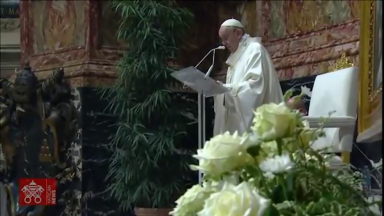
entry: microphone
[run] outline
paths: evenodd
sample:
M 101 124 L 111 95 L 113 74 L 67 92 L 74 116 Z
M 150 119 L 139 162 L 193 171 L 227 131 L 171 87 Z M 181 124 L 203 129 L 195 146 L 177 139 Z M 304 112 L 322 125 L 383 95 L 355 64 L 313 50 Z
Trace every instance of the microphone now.
M 215 57 L 215 51 L 218 50 L 224 50 L 227 48 L 224 46 L 218 46 L 218 47 L 211 49 L 200 61 L 195 67 L 196 68 L 205 60 L 210 53 L 214 52 L 213 58 L 213 62 L 211 66 L 209 68 L 207 72 L 204 77 L 204 80 L 206 80 L 209 76 L 213 69 Z M 183 88 L 187 88 L 187 87 L 184 83 Z
M 215 48 L 210 50 L 201 60 L 195 67 L 196 68 L 206 59 L 208 55 L 216 50 L 222 50 L 226 49 L 225 46 L 219 46 Z
M 212 72 L 214 64 L 215 64 L 215 56 L 216 50 L 224 50 L 225 48 L 225 46 L 220 46 L 214 49 L 213 50 L 213 57 L 212 64 L 209 68 L 207 72 L 204 77 L 204 81 L 205 80 L 209 77 L 211 72 Z

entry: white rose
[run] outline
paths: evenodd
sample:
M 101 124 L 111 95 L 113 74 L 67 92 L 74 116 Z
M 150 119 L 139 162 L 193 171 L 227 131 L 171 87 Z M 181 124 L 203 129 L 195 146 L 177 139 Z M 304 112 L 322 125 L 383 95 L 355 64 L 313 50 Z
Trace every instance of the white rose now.
M 282 173 L 288 171 L 293 168 L 295 164 L 291 161 L 290 157 L 288 154 L 284 154 L 280 156 L 279 155 L 272 157 L 268 158 L 259 164 L 261 170 L 265 173 L 274 174 Z
M 222 176 L 222 179 L 218 181 L 214 181 L 210 180 L 203 183 L 203 186 L 208 189 L 210 189 L 213 191 L 221 191 L 225 184 L 230 184 L 237 185 L 239 181 L 239 176 L 236 174 L 232 175 L 226 175 Z
M 225 184 L 222 190 L 213 194 L 205 201 L 204 208 L 196 215 L 201 216 L 261 216 L 269 205 L 270 201 L 263 197 L 259 195 L 255 189 L 247 182 L 243 182 L 237 186 L 230 184 Z
M 242 137 L 242 139 L 241 144 L 245 146 L 245 148 L 247 148 L 260 145 L 262 142 L 262 141 L 257 134 L 253 133 L 248 133 L 250 134 L 244 134 Z
M 245 165 L 253 162 L 254 160 L 247 152 L 246 146 L 242 144 L 242 138 L 236 133 L 232 135 L 228 132 L 224 133 L 226 134 L 214 136 L 211 140 L 206 142 L 203 149 L 197 149 L 197 155 L 192 156 L 199 160 L 199 166 L 192 165 L 191 168 L 213 176 L 220 176 L 226 172 L 230 172 Z
M 209 190 L 214 191 L 219 191 L 223 188 L 224 184 L 224 181 L 206 181 L 204 182 L 203 183 L 203 187 Z
M 210 187 L 205 188 L 199 185 L 194 185 L 194 186 L 187 190 L 185 194 L 179 198 L 176 202 L 177 205 L 172 212 L 168 213 L 171 215 L 177 216 L 196 215 L 196 213 L 202 210 L 204 205 L 205 200 L 215 191 Z
M 267 158 L 276 155 L 278 152 L 278 143 L 275 141 L 271 141 L 267 142 L 263 142 L 260 146 L 261 150 L 260 148 L 259 154 L 256 158 L 257 162 L 260 163 Z
M 293 112 L 283 103 L 279 104 L 275 104 L 271 103 L 272 104 L 267 104 L 263 105 L 256 109 L 255 116 L 253 120 L 254 125 L 251 128 L 261 139 L 266 140 L 272 140 L 285 137 L 292 135 L 295 129 L 297 120 L 297 115 Z

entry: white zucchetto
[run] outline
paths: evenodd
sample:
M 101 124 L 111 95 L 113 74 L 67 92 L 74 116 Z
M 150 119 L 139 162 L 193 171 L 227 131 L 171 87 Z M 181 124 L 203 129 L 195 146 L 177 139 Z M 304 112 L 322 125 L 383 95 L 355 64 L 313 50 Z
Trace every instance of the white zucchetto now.
M 237 20 L 232 18 L 233 19 L 229 19 L 225 21 L 221 24 L 221 27 L 235 27 L 244 29 L 244 27 L 241 23 L 241 22 Z

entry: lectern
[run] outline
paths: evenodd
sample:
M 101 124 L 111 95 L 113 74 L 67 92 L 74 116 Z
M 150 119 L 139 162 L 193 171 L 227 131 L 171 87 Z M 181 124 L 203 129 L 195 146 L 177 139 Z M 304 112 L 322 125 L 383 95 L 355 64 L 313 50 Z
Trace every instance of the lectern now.
M 175 78 L 198 93 L 198 128 L 199 126 L 198 133 L 198 149 L 202 148 L 206 140 L 205 133 L 206 135 L 205 116 L 205 99 L 219 94 L 222 94 L 228 91 L 228 89 L 211 78 L 206 76 L 207 75 L 200 71 L 196 67 L 192 67 L 192 66 L 175 72 L 170 75 Z M 199 183 L 203 182 L 202 181 L 202 176 L 200 171 L 199 174 Z

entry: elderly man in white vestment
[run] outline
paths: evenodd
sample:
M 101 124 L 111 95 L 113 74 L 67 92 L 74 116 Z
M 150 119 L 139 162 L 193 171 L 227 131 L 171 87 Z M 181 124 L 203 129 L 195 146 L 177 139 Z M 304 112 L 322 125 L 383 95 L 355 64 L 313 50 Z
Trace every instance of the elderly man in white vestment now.
M 283 101 L 283 96 L 279 81 L 271 58 L 265 47 L 261 43 L 261 38 L 253 38 L 245 33 L 243 25 L 238 21 L 234 19 L 229 19 L 222 24 L 219 30 L 219 35 L 223 44 L 231 53 L 226 62 L 228 68 L 226 82 L 224 86 L 231 90 L 224 94 L 215 96 L 214 101 L 215 118 L 214 127 L 214 135 L 220 134 L 228 131 L 232 133 L 236 131 L 240 134 L 248 131 L 251 125 L 253 117 L 253 113 L 256 108 L 264 104 L 271 103 L 279 103 Z

